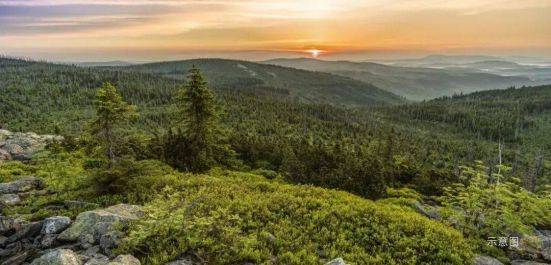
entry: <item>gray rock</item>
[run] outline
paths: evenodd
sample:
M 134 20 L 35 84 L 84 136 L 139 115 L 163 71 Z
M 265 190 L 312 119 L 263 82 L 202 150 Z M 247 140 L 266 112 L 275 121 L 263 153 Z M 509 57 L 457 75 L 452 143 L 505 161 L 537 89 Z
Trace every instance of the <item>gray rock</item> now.
M 543 249 L 541 252 L 543 258 L 547 261 L 551 261 L 551 247 L 550 247 Z
M 45 234 L 41 239 L 40 243 L 40 247 L 44 249 L 53 247 L 56 245 L 57 241 L 57 234 Z
M 7 243 L 11 243 L 24 239 L 33 237 L 39 234 L 41 230 L 42 226 L 42 222 L 33 222 L 24 225 L 6 240 Z
M 32 261 L 31 265 L 81 265 L 82 263 L 77 254 L 71 250 L 67 249 L 57 249 L 43 255 L 40 257 Z
M 12 158 L 11 154 L 7 151 L 3 149 L 0 149 L 0 161 L 11 160 L 12 160 Z
M 6 130 L 0 130 L 0 148 L 6 152 L 10 154 L 10 159 L 23 160 L 29 159 L 37 152 L 44 149 L 47 144 L 54 142 L 60 142 L 64 139 L 60 136 L 48 135 L 40 135 L 31 132 L 27 133 L 23 133 L 19 132 L 13 133 Z
M 419 213 L 431 219 L 438 220 L 442 219 L 441 218 L 441 216 L 437 208 L 432 206 L 426 205 L 421 204 L 420 202 L 416 201 L 414 204 L 414 206 Z
M 542 263 L 533 261 L 519 260 L 515 260 L 511 262 L 511 265 L 549 265 L 546 263 Z
M 477 256 L 474 261 L 474 265 L 503 265 L 503 263 L 496 259 L 491 257 L 485 256 Z
M 25 177 L 12 182 L 4 183 L 0 183 L 0 194 L 4 194 L 17 193 L 25 192 L 36 189 L 40 189 L 43 188 L 44 184 L 42 180 L 38 178 L 34 177 Z
M 0 204 L 4 205 L 5 206 L 12 206 L 17 205 L 21 203 L 21 199 L 20 199 L 19 195 L 15 194 L 2 194 L 4 195 L 0 195 Z
M 95 257 L 88 260 L 84 265 L 108 265 L 109 263 L 109 258 L 105 256 L 101 257 Z
M 26 222 L 23 220 L 18 218 L 6 216 L 0 216 L 0 233 L 1 235 L 5 235 L 21 228 Z
M 96 210 L 83 212 L 78 215 L 74 223 L 68 228 L 62 232 L 58 238 L 59 240 L 68 241 L 72 241 L 83 240 L 88 243 L 94 244 L 100 240 L 101 236 L 114 229 L 114 224 L 124 224 L 132 220 L 136 220 L 144 214 L 139 206 L 123 204 L 118 205 L 112 206 L 105 209 Z
M 50 217 L 45 219 L 44 222 L 41 232 L 43 234 L 55 234 L 59 233 L 64 230 L 70 225 L 71 221 L 72 220 L 68 217 L 64 216 L 53 216 L 55 217 Z
M 100 237 L 100 241 L 99 242 L 102 252 L 111 257 L 115 256 L 114 255 L 113 250 L 114 249 L 119 246 L 122 236 L 123 238 L 123 233 L 119 231 L 113 230 L 115 231 L 109 231 L 105 234 Z
M 167 265 L 196 265 L 199 263 L 194 262 L 192 259 L 188 258 L 185 258 L 177 260 L 167 263 L 165 264 Z
M 118 255 L 113 261 L 108 263 L 108 265 L 141 265 L 140 261 L 138 259 L 131 255 Z
M 329 262 L 325 263 L 325 265 L 346 265 L 345 261 L 341 258 L 337 258 Z
M 26 259 L 30 257 L 30 251 L 25 251 L 16 254 L 7 259 L 3 262 L 2 261 L 2 265 L 19 265 L 24 263 Z
M 3 150 L 4 150 L 12 156 L 12 157 L 21 156 L 24 154 L 24 150 L 20 145 L 13 143 L 7 143 L 3 146 Z

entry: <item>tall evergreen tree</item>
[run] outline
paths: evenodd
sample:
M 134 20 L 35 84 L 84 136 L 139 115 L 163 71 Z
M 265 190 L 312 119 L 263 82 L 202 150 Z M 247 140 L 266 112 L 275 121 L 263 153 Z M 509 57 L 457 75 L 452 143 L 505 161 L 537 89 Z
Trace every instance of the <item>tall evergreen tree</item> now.
M 161 156 L 170 164 L 182 170 L 196 172 L 202 172 L 207 170 L 216 164 L 226 164 L 235 157 L 235 152 L 229 148 L 229 145 L 225 144 L 225 133 L 222 129 L 219 122 L 220 112 L 217 106 L 214 94 L 208 86 L 199 69 L 193 67 L 189 72 L 187 84 L 178 91 L 176 99 L 178 114 L 180 118 L 177 122 L 175 130 L 170 130 L 164 137 L 162 141 L 164 145 Z
M 91 125 L 91 133 L 100 143 L 105 155 L 109 168 L 112 167 L 116 159 L 115 146 L 122 136 L 118 130 L 122 124 L 126 123 L 137 115 L 135 106 L 131 105 L 124 101 L 122 97 L 114 86 L 108 82 L 105 82 L 102 87 L 98 89 L 94 104 L 96 111 L 96 116 Z

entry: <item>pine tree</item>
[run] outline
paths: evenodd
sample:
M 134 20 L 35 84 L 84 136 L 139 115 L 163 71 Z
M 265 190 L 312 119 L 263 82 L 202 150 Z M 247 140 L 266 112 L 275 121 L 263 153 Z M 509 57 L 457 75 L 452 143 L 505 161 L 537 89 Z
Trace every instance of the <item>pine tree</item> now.
M 91 133 L 101 145 L 108 163 L 108 168 L 112 167 L 116 159 L 115 148 L 116 144 L 121 137 L 119 130 L 120 126 L 137 116 L 135 106 L 126 103 L 113 85 L 107 82 L 98 90 L 94 104 L 96 111 L 96 116 L 91 125 Z

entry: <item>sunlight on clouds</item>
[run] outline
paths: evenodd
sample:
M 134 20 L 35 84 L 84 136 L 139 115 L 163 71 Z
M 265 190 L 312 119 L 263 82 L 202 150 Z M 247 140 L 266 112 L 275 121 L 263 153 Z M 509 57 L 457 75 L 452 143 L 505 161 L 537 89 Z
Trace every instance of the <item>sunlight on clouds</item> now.
M 231 1 L 211 0 L 95 0 L 0 0 L 0 49 L 5 50 L 68 48 L 74 49 L 95 47 L 119 49 L 163 49 L 180 50 L 199 49 L 305 50 L 312 49 L 339 50 L 384 49 L 445 49 L 449 48 L 494 49 L 540 47 L 551 50 L 551 22 L 547 14 L 551 11 L 551 0 L 467 0 L 455 1 L 433 0 L 274 0 L 235 0 Z

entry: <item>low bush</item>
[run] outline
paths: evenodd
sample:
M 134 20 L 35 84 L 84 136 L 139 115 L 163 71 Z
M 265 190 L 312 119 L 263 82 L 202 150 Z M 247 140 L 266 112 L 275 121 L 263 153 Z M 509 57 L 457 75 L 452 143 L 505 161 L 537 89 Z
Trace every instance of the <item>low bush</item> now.
M 134 253 L 146 264 L 162 264 L 185 254 L 198 257 L 208 264 L 238 264 L 246 262 L 261 264 L 316 264 L 340 256 L 352 264 L 470 264 L 472 257 L 471 249 L 459 232 L 424 217 L 406 208 L 374 202 L 343 192 L 305 186 L 298 186 L 267 180 L 263 177 L 251 174 L 220 171 L 212 171 L 207 175 L 185 175 L 146 205 L 146 216 L 132 225 L 120 251 Z

